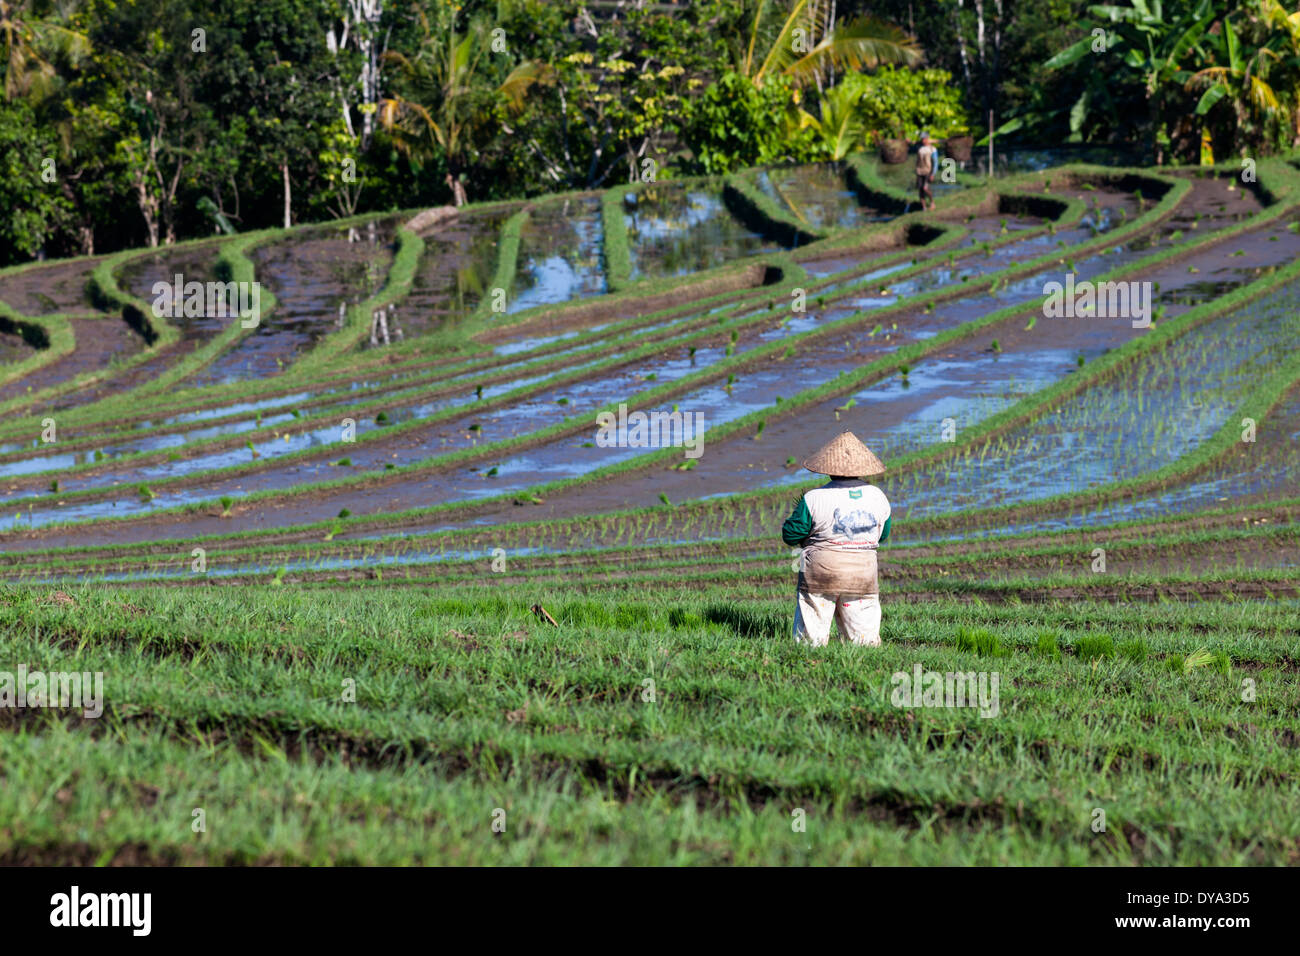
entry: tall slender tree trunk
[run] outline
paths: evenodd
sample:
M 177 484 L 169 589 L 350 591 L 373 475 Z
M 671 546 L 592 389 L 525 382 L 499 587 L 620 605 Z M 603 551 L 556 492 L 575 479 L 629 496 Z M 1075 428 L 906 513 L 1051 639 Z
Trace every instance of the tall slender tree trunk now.
M 61 192 L 75 210 L 76 220 L 76 233 L 79 250 L 82 255 L 94 255 L 94 241 L 93 222 L 87 214 L 67 178 L 61 180 Z
M 963 7 L 963 0 L 958 0 L 957 4 L 952 9 L 952 16 L 954 33 L 956 38 L 962 70 L 964 87 L 968 101 L 973 94 L 972 79 L 969 58 L 964 36 L 958 11 Z
M 291 189 L 288 164 L 286 163 L 281 164 L 283 183 L 283 194 L 284 198 L 283 215 L 283 226 L 286 230 L 291 227 Z
M 142 175 L 137 175 L 135 184 L 138 204 L 145 222 L 148 236 L 148 243 L 151 248 L 157 248 L 159 240 L 159 233 L 157 201 L 149 192 L 146 180 Z

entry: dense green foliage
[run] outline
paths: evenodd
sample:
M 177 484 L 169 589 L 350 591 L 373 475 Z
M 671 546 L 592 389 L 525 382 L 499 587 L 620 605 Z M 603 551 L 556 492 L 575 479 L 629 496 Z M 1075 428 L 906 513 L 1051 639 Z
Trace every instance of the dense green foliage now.
M 1212 0 L 1096 6 L 1081 0 L 988 4 L 724 0 L 613 9 L 572 0 L 434 0 L 428 4 L 389 3 L 371 20 L 338 0 L 232 0 L 214 7 L 187 0 L 92 0 L 67 6 L 46 0 L 5 0 L 0 6 L 5 76 L 1 105 L 0 265 L 37 256 L 95 252 L 420 205 L 597 188 L 690 172 L 720 174 L 746 165 L 840 159 L 887 136 L 984 134 L 991 111 L 1000 135 L 1030 143 L 1126 143 L 1161 163 L 1260 154 L 1291 146 L 1300 128 L 1300 18 L 1273 0 Z

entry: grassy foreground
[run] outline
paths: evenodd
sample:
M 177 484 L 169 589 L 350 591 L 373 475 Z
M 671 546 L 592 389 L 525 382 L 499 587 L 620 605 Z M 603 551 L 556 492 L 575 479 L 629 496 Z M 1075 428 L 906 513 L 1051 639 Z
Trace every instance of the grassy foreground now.
M 1300 862 L 1300 748 L 1293 717 L 1300 706 L 1294 604 L 1249 602 L 1143 605 L 1077 604 L 885 603 L 884 649 L 805 649 L 791 642 L 788 596 L 738 601 L 723 587 L 648 594 L 611 585 L 565 602 L 556 586 L 485 586 L 448 595 L 408 588 L 276 587 L 0 589 L 0 670 L 103 671 L 104 716 L 86 720 L 79 709 L 0 708 L 0 863 L 422 863 L 1283 864 Z M 923 669 L 999 675 L 998 715 L 984 718 L 973 708 L 900 708 L 891 703 L 892 674 Z M 553 628 L 528 611 L 540 599 L 561 625 Z

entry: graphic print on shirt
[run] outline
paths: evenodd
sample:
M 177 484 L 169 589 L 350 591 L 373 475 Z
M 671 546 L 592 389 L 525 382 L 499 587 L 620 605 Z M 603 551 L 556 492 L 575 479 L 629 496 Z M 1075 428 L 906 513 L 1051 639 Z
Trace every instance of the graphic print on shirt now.
M 802 542 L 804 547 L 852 551 L 874 549 L 878 544 L 891 513 L 889 501 L 880 489 L 860 480 L 832 482 L 806 493 L 802 503 L 807 526 L 806 537 Z
M 880 526 L 873 513 L 864 509 L 856 509 L 844 515 L 840 508 L 835 508 L 833 514 L 832 532 L 851 541 L 868 538 L 873 530 Z

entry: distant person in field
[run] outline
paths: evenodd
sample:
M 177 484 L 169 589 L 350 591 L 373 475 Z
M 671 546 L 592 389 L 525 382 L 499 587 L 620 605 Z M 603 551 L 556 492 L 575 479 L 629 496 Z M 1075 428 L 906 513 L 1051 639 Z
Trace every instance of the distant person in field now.
M 938 148 L 932 145 L 928 133 L 922 132 L 920 138 L 920 144 L 917 155 L 916 172 L 918 193 L 921 204 L 923 210 L 934 210 L 935 204 L 931 188 L 938 163 Z
M 786 545 L 801 546 L 794 627 L 795 641 L 821 647 L 828 643 L 832 619 L 838 622 L 841 638 L 863 646 L 879 646 L 881 616 L 877 567 L 877 547 L 889 538 L 891 506 L 883 491 L 860 477 L 884 473 L 883 463 L 851 432 L 845 431 L 801 464 L 805 469 L 831 477 L 830 483 L 804 494 L 781 530 Z

